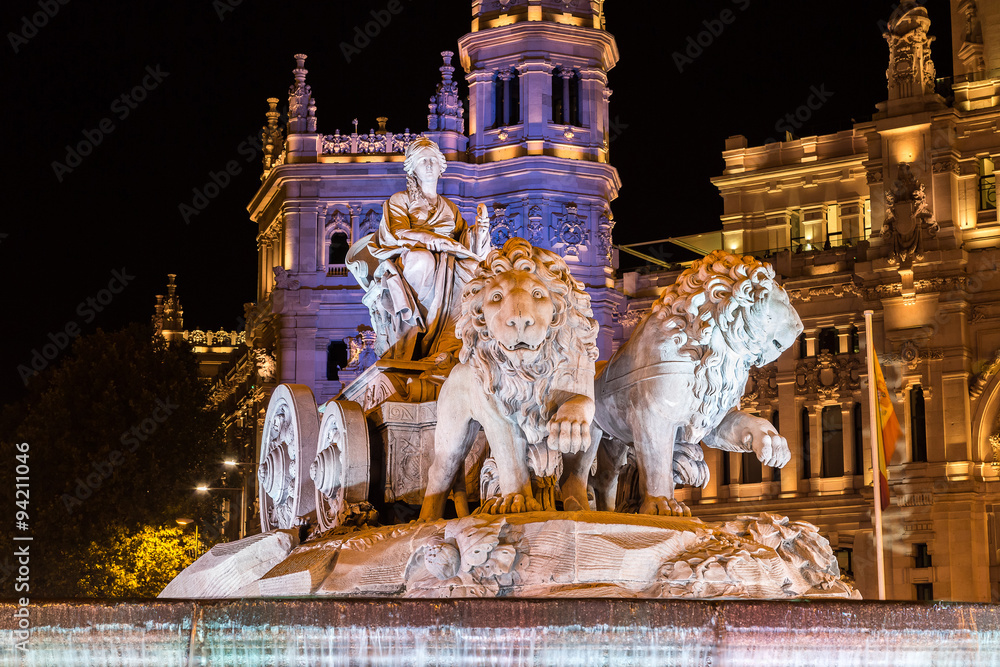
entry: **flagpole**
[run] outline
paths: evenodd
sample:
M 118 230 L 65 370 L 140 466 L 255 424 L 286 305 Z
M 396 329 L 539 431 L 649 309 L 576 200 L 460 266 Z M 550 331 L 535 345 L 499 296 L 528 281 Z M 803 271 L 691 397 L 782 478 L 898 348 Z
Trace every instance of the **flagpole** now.
M 878 408 L 876 388 L 876 375 L 874 365 L 874 342 L 872 328 L 873 310 L 865 310 L 866 348 L 868 376 L 870 422 L 870 433 L 875 512 L 874 517 L 875 543 L 878 588 L 880 600 L 885 600 L 885 589 L 881 497 L 880 469 L 878 455 L 878 432 L 881 428 L 880 420 L 878 416 Z

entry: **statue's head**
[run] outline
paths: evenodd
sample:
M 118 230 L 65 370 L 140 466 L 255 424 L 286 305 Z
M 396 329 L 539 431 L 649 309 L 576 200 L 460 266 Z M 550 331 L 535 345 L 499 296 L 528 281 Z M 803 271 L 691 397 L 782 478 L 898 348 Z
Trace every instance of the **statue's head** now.
M 428 176 L 423 170 L 429 165 L 425 160 L 430 160 L 429 166 L 436 167 L 435 179 L 445 172 L 447 165 L 446 159 L 435 142 L 424 136 L 420 136 L 408 143 L 404 156 L 403 168 L 407 176 L 408 181 L 412 178 L 422 181 Z

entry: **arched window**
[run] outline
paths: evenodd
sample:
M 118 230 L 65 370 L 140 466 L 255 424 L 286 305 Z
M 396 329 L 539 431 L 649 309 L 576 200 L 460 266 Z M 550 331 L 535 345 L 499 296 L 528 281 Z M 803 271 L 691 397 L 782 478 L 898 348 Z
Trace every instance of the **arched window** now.
M 552 123 L 577 126 L 581 124 L 580 118 L 579 87 L 580 80 L 579 75 L 576 71 L 557 67 L 552 73 L 552 102 L 553 106 Z
M 861 404 L 856 402 L 853 407 L 852 413 L 853 447 L 854 460 L 853 469 L 853 474 L 858 475 L 863 475 L 866 465 L 864 455 L 862 423 L 862 408 Z
M 842 415 L 840 406 L 827 406 L 822 409 L 821 417 L 822 425 L 822 450 L 821 477 L 839 477 L 844 475 L 843 455 L 843 436 Z
M 327 368 L 327 381 L 339 380 L 339 370 L 346 366 L 348 359 L 347 343 L 337 340 L 330 343 L 328 347 Z
M 347 252 L 349 248 L 348 235 L 342 232 L 334 232 L 330 238 L 329 251 L 329 265 L 341 265 L 345 264 Z
M 921 385 L 914 385 L 910 391 L 910 428 L 912 447 L 912 455 L 911 460 L 915 462 L 927 462 L 926 427 L 924 409 L 924 397 Z
M 836 328 L 832 327 L 828 327 L 820 330 L 818 337 L 818 344 L 817 348 L 819 353 L 826 352 L 833 354 L 839 354 L 839 336 Z
M 801 443 L 802 467 L 800 473 L 801 479 L 809 479 L 811 467 L 810 434 L 809 412 L 807 407 L 802 407 L 800 414 Z

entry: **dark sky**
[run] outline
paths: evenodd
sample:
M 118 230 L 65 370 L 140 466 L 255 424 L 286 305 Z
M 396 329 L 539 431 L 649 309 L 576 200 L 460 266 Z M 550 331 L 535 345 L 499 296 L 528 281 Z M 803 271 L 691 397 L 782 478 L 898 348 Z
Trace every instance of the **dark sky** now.
M 163 292 L 167 273 L 177 273 L 187 328 L 237 328 L 243 303 L 255 299 L 255 228 L 245 208 L 260 182 L 259 154 L 247 162 L 248 139 L 260 133 L 268 95 L 287 101 L 294 53 L 305 52 L 321 132 L 348 131 L 355 116 L 366 131 L 384 114 L 392 131 L 426 129 L 427 101 L 439 79 L 440 50 L 457 50 L 456 41 L 469 29 L 469 0 L 400 0 L 404 8 L 348 63 L 341 48 L 389 0 L 266 1 L 262 0 L 138 1 L 37 0 L 4 2 L 2 58 L 6 213 L 0 221 L 4 338 L 0 350 L 0 402 L 18 398 L 24 389 L 17 365 L 29 366 L 34 352 L 76 325 L 85 333 L 150 319 L 155 294 Z M 610 148 L 624 186 L 614 204 L 616 242 L 629 243 L 717 228 L 722 202 L 708 178 L 721 173 L 723 140 L 731 134 L 744 133 L 753 144 L 781 136 L 775 124 L 822 89 L 827 99 L 795 133 L 799 136 L 837 131 L 868 118 L 885 95 L 886 44 L 879 34 L 893 4 L 860 0 L 831 3 L 749 0 L 644 2 L 607 0 L 607 28 L 617 38 L 621 61 L 610 73 L 611 117 L 620 129 Z M 242 171 L 187 225 L 178 209 L 232 159 Z M 929 0 L 939 77 L 951 74 L 947 0 Z M 110 284 L 117 270 L 128 282 L 107 305 L 86 305 Z M 678 58 L 703 31 L 701 53 L 678 68 Z M 67 161 L 67 145 L 96 144 L 79 162 Z M 120 99 L 145 82 L 142 101 Z

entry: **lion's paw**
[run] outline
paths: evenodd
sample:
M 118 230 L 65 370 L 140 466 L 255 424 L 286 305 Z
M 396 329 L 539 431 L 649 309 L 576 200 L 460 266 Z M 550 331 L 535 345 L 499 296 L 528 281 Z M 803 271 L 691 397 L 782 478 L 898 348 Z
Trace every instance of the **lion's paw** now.
M 691 516 L 690 509 L 683 503 L 673 498 L 669 498 L 661 496 L 647 496 L 643 502 L 638 513 L 645 514 L 667 516 Z
M 503 495 L 490 498 L 483 502 L 479 512 L 483 514 L 498 514 L 517 513 L 542 510 L 542 506 L 534 497 L 525 495 L 518 493 Z

